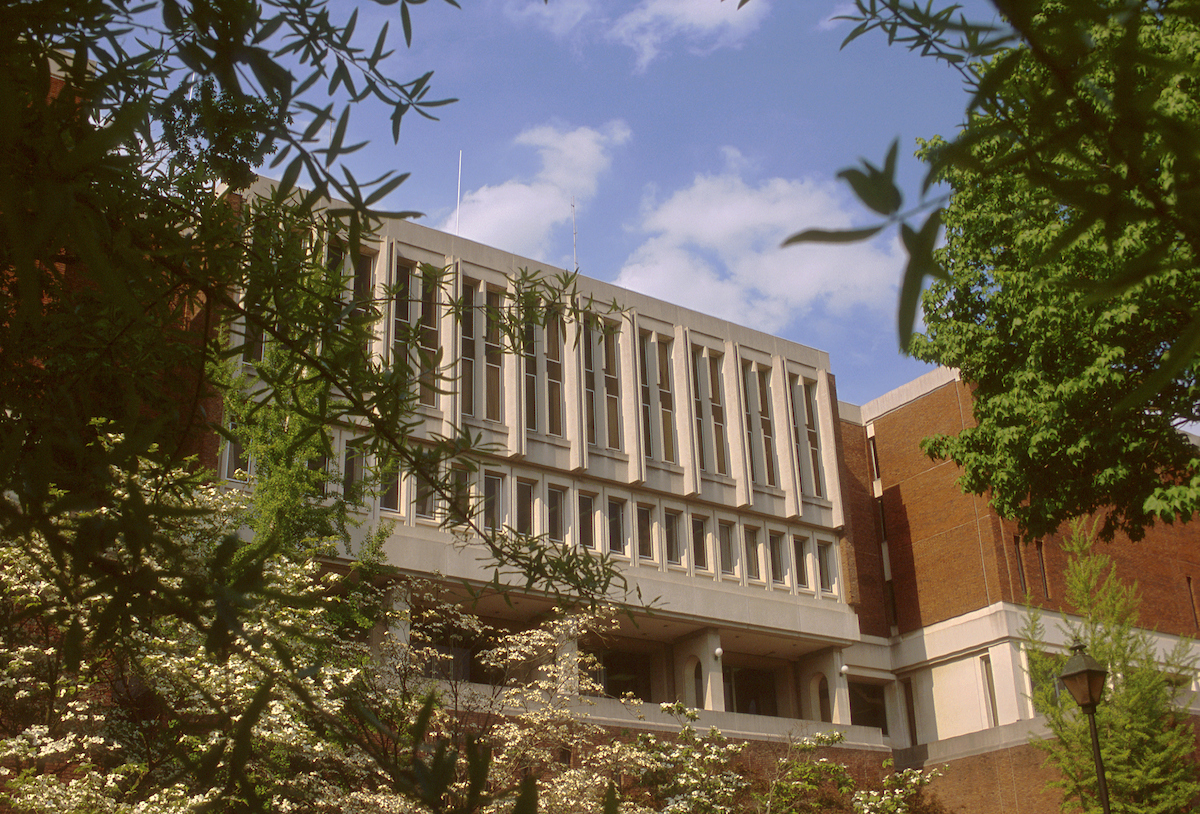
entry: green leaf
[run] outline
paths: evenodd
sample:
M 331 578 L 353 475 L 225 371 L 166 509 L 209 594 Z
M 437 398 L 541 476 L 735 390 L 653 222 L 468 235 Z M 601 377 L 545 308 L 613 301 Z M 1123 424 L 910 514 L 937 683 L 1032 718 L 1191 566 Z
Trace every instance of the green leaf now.
M 537 790 L 535 777 L 527 776 L 521 781 L 517 799 L 512 809 L 512 814 L 536 814 L 537 810 Z
M 807 242 L 812 243 L 851 243 L 866 240 L 878 234 L 888 224 L 881 224 L 876 226 L 856 229 L 834 230 L 815 228 L 805 230 L 789 236 L 781 245 L 786 246 Z
M 909 349 L 916 321 L 916 315 L 925 278 L 931 276 L 944 277 L 945 273 L 933 258 L 933 250 L 941 223 L 941 210 L 934 210 L 919 231 L 915 231 L 907 224 L 901 224 L 901 236 L 910 257 L 902 280 L 898 311 L 898 330 L 900 347 L 906 353 Z

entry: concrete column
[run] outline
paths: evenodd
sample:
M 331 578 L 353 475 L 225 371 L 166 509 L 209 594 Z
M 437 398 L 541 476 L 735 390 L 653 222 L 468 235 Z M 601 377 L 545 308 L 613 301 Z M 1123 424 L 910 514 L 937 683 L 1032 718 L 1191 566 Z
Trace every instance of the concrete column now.
M 794 670 L 790 666 L 774 670 L 776 700 L 778 715 L 785 718 L 800 718 L 799 700 L 796 687 Z
M 903 688 L 900 681 L 892 681 L 885 685 L 884 691 L 885 707 L 889 736 L 891 742 L 901 748 L 915 743 L 912 733 L 908 732 L 908 727 Z
M 715 628 L 705 628 L 674 643 L 674 669 L 676 693 L 677 698 L 692 707 L 716 711 L 725 711 L 724 685 L 721 659 L 715 655 L 721 644 L 719 631 Z M 698 683 L 695 675 L 697 664 L 700 670 Z
M 621 322 L 621 330 L 618 339 L 618 350 L 620 361 L 619 375 L 622 418 L 622 440 L 623 450 L 628 457 L 627 483 L 636 484 L 644 481 L 646 475 L 645 452 L 642 441 L 643 437 L 638 352 L 639 335 L 636 312 L 631 310 Z
M 587 469 L 589 449 L 587 431 L 586 399 L 584 387 L 583 356 L 584 351 L 583 344 L 588 338 L 581 321 L 566 323 L 563 331 L 564 399 L 564 435 L 570 446 L 569 468 L 576 471 Z
M 693 363 L 688 330 L 682 326 L 675 326 L 672 348 L 673 374 L 672 387 L 675 393 L 675 421 L 677 432 L 678 460 L 684 471 L 684 493 L 688 496 L 699 495 L 701 480 L 701 463 L 698 459 L 698 448 L 695 430 L 696 426 L 694 378 L 692 374 Z
M 387 590 L 383 605 L 390 611 L 385 619 L 377 621 L 370 631 L 368 640 L 373 658 L 382 664 L 393 664 L 399 659 L 404 657 L 410 642 L 411 627 L 410 610 L 407 594 L 398 587 L 393 586 Z
M 749 507 L 753 500 L 753 486 L 750 476 L 749 450 L 746 443 L 745 410 L 740 351 L 737 343 L 727 340 L 725 344 L 723 382 L 725 388 L 726 426 L 728 435 L 730 472 L 735 481 L 735 502 L 739 508 Z

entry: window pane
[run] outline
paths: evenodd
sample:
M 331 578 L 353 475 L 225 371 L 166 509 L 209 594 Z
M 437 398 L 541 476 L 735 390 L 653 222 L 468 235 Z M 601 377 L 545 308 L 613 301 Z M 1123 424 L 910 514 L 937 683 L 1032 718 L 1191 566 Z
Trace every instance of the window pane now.
M 784 560 L 785 555 L 784 548 L 784 535 L 779 533 L 771 533 L 769 536 L 769 548 L 770 566 L 772 581 L 781 584 L 785 582 L 785 576 L 786 570 Z
M 648 559 L 653 558 L 652 528 L 652 507 L 639 504 L 637 508 L 637 520 L 638 552 L 640 557 Z
M 807 552 L 807 538 L 797 535 L 793 537 L 793 553 L 794 559 L 795 579 L 797 587 L 807 588 L 809 584 L 808 577 Z
M 608 500 L 609 551 L 624 554 L 626 547 L 624 521 L 624 511 L 625 505 L 623 501 Z
M 517 481 L 516 530 L 522 534 L 533 534 L 534 484 L 526 481 Z
M 664 534 L 667 552 L 667 559 L 669 563 L 678 564 L 682 563 L 682 548 L 679 533 L 679 526 L 680 514 L 676 512 L 665 513 Z
M 595 545 L 594 534 L 593 497 L 581 494 L 578 499 L 579 517 L 579 541 L 581 546 L 588 549 L 594 549 Z
M 565 539 L 565 522 L 564 511 L 566 496 L 566 491 L 558 487 L 549 487 L 547 494 L 548 524 L 548 535 L 552 541 L 562 543 Z
M 757 529 L 747 528 L 744 533 L 745 554 L 746 562 L 746 574 L 749 579 L 759 579 L 761 575 L 759 559 L 759 546 L 757 534 Z
M 833 591 L 836 578 L 836 563 L 833 556 L 833 546 L 829 543 L 818 543 L 818 561 L 820 585 L 822 591 L 829 592 Z
M 692 526 L 693 564 L 696 569 L 707 569 L 707 519 L 702 517 L 692 517 Z
M 500 475 L 488 474 L 484 478 L 484 502 L 483 511 L 485 528 L 493 530 L 497 529 L 501 526 L 503 513 L 502 498 L 502 479 Z
M 719 534 L 721 569 L 723 574 L 734 574 L 734 569 L 735 554 L 734 547 L 734 529 L 732 524 L 726 523 L 721 523 L 718 528 Z

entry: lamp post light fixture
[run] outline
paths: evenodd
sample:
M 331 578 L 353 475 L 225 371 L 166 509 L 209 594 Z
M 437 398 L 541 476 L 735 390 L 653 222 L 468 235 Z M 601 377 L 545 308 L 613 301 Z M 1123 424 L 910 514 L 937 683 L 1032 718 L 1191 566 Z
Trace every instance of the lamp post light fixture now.
M 1067 661 L 1059 678 L 1088 718 L 1089 723 L 1098 784 L 1099 797 L 1104 814 L 1110 814 L 1110 809 L 1106 779 L 1100 749 L 1095 718 L 1095 711 L 1102 698 L 1107 672 L 1106 668 L 1085 652 L 1085 647 L 1077 637 L 1071 648 L 1072 654 Z

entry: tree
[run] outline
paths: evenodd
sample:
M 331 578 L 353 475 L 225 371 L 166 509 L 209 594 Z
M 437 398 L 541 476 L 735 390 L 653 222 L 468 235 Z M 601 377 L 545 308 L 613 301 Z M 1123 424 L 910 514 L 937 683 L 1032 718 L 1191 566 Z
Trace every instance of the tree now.
M 944 181 L 951 189 L 948 205 L 933 200 L 906 212 L 894 181 L 895 145 L 882 169 L 869 164 L 842 173 L 867 205 L 888 219 L 876 227 L 844 233 L 803 233 L 794 239 L 855 240 L 898 222 L 910 257 L 901 297 L 901 344 L 921 359 L 956 367 L 975 387 L 977 428 L 927 444 L 930 454 L 951 459 L 964 468 L 963 487 L 980 495 L 989 489 L 996 508 L 1035 536 L 1051 531 L 1067 518 L 1111 505 L 1102 534 L 1123 530 L 1135 538 L 1155 519 L 1189 518 L 1200 506 L 1200 457 L 1175 431 L 1197 417 L 1200 337 L 1196 265 L 1200 240 L 1200 160 L 1194 149 L 1200 121 L 1200 88 L 1194 75 L 1200 40 L 1195 2 L 996 1 L 1002 25 L 969 22 L 951 5 L 939 9 L 895 0 L 860 0 L 849 40 L 873 30 L 960 70 L 970 97 L 965 126 L 952 140 L 933 140 L 920 150 L 929 167 L 927 185 Z M 923 300 L 926 332 L 908 344 L 922 283 L 931 274 L 935 281 Z M 934 210 L 919 228 L 908 226 L 907 219 L 928 207 Z M 935 239 L 944 220 L 947 244 L 935 252 Z
M 260 624 L 270 607 L 297 613 L 335 611 L 348 588 L 314 592 L 277 574 L 296 569 L 346 531 L 337 513 L 295 511 L 290 496 L 316 485 L 306 463 L 328 449 L 333 427 L 356 426 L 369 438 L 368 450 L 450 494 L 448 462 L 476 450 L 466 434 L 421 447 L 410 440 L 420 369 L 437 372 L 441 360 L 410 340 L 388 367 L 365 352 L 380 303 L 351 289 L 349 272 L 331 258 L 352 256 L 372 226 L 372 208 L 405 179 L 395 172 L 362 184 L 342 169 L 352 108 L 382 108 L 397 130 L 408 113 L 428 116 L 445 101 L 429 97 L 430 75 L 398 81 L 384 71 L 391 49 L 387 24 L 362 41 L 356 11 L 322 2 L 130 3 L 113 2 L 8 3 L 0 12 L 0 324 L 0 538 L 36 572 L 10 600 L 15 629 L 44 621 L 60 661 L 45 668 L 72 681 L 127 663 L 126 645 L 146 635 L 147 625 L 222 665 L 248 659 L 259 672 L 251 687 L 221 698 L 216 712 L 231 734 L 172 755 L 182 793 L 225 810 L 268 806 L 250 745 L 278 703 L 314 714 L 309 727 L 325 742 L 355 742 L 385 781 L 419 798 L 428 793 L 412 776 L 441 776 L 410 752 L 376 749 L 395 734 L 424 733 L 420 717 L 399 733 L 388 731 L 357 683 L 345 685 L 340 717 L 325 715 L 322 659 L 330 643 L 295 636 L 293 627 Z M 210 477 L 191 458 L 198 440 L 215 431 L 256 444 L 264 460 L 263 497 L 249 517 L 249 529 L 200 546 L 186 521 L 217 511 L 200 497 Z M 497 587 L 514 575 L 531 588 L 592 600 L 621 589 L 610 563 L 517 535 L 483 533 L 468 508 L 447 521 L 473 529 L 496 561 Z M 527 326 L 580 313 L 570 276 L 544 281 L 531 273 L 516 282 L 518 308 L 504 307 L 502 324 L 515 345 Z M 283 177 L 273 200 L 243 202 L 231 189 L 268 158 Z M 271 351 L 248 380 L 228 375 L 260 335 Z M 412 41 L 411 7 L 424 0 L 401 0 L 394 8 L 406 42 Z M 233 432 L 220 421 L 223 400 L 240 424 Z M 452 752 L 433 752 L 438 771 L 457 762 Z M 482 798 L 465 795 L 463 807 L 478 807 Z
M 1117 577 L 1110 556 L 1094 551 L 1095 533 L 1084 523 L 1076 520 L 1063 547 L 1070 557 L 1066 573 L 1066 600 L 1079 617 L 1065 619 L 1064 635 L 1078 638 L 1093 657 L 1107 666 L 1108 678 L 1102 701 L 1097 708 L 1096 719 L 1112 811 L 1133 814 L 1174 814 L 1192 810 L 1200 797 L 1200 768 L 1195 757 L 1195 733 L 1186 711 L 1189 699 L 1184 694 L 1196 669 L 1196 659 L 1187 640 L 1181 640 L 1173 651 L 1160 657 L 1150 633 L 1139 626 L 1137 584 L 1125 584 Z M 1052 784 L 1063 791 L 1065 809 L 1089 813 L 1100 812 L 1089 725 L 1070 694 L 1060 691 L 1057 680 L 1068 654 L 1048 652 L 1040 615 L 1033 609 L 1026 632 L 1028 668 L 1033 690 L 1031 700 L 1037 713 L 1044 716 L 1052 738 L 1034 740 L 1061 776 Z

